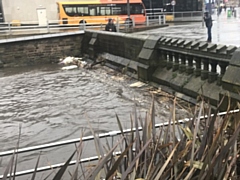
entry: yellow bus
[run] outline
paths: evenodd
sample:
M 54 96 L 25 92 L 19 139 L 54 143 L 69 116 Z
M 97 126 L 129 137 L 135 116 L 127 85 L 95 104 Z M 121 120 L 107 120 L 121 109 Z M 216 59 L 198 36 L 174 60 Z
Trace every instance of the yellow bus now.
M 129 0 L 130 14 L 130 19 L 128 18 L 127 11 L 127 0 L 80 0 L 75 2 L 57 2 L 59 20 L 60 24 L 79 24 L 83 23 L 90 24 L 107 24 L 109 18 L 112 18 L 115 22 L 119 21 L 119 23 L 132 22 L 133 18 L 136 24 L 144 23 L 146 19 L 145 14 L 145 8 L 141 0 Z

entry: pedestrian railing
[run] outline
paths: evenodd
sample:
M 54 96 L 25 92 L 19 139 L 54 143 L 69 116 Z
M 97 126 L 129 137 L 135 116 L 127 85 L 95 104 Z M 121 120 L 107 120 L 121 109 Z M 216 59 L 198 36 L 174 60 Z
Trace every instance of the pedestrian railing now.
M 69 140 L 44 144 L 31 147 L 21 148 L 16 150 L 12 150 L 1 152 L 0 153 L 0 158 L 13 155 L 14 153 L 17 154 L 31 152 L 35 151 L 40 150 L 56 147 L 79 143 L 81 140 L 82 142 L 94 140 L 94 136 L 93 135 L 85 137 L 73 139 Z M 113 147 L 114 137 L 117 136 L 121 135 L 122 133 L 121 131 L 111 131 L 111 132 L 99 134 L 98 137 L 101 138 L 105 138 L 110 137 L 112 140 L 112 145 Z M 48 166 L 41 167 L 37 168 L 36 172 L 42 172 L 44 171 L 62 167 L 65 163 L 57 163 L 59 164 L 55 164 Z M 75 161 L 75 160 L 70 162 L 69 165 L 73 165 L 77 163 L 84 163 L 98 160 L 99 158 L 98 156 L 95 156 L 91 157 L 82 159 L 79 161 Z M 36 171 L 34 170 L 36 169 L 31 169 L 23 171 L 17 172 L 13 175 L 17 176 L 21 176 L 29 174 L 31 174 Z M 187 118 L 180 120 L 176 121 L 176 123 L 184 125 L 185 123 L 190 121 L 194 119 L 191 118 Z M 218 116 L 223 116 L 230 113 L 238 113 L 239 109 L 235 110 L 233 110 L 229 112 L 224 112 L 218 113 Z M 164 122 L 166 123 L 155 124 L 155 128 L 157 128 L 169 126 L 169 122 Z M 134 128 L 133 129 L 129 129 L 123 130 L 124 135 L 129 133 L 134 132 L 138 129 Z M 208 116 L 206 115 L 207 116 L 202 116 L 201 115 L 200 120 L 205 120 Z M 118 151 L 119 152 L 114 152 L 113 155 L 118 155 L 122 153 Z M 138 131 L 142 131 L 143 129 L 144 128 L 140 127 L 139 126 Z M 0 175 L 0 179 L 2 179 L 4 175 Z M 209 116 L 213 117 L 214 113 Z M 172 121 L 170 125 L 174 125 Z M 8 177 L 10 177 L 10 174 L 8 174 Z
M 96 19 L 96 22 L 102 22 L 106 21 L 106 23 L 84 23 L 84 19 L 82 24 L 75 24 L 69 20 L 67 25 L 63 21 L 57 20 L 48 20 L 44 22 L 39 23 L 38 21 L 30 21 L 22 22 L 15 20 L 10 22 L 0 23 L 0 36 L 17 35 L 42 34 L 51 33 L 56 33 L 72 31 L 78 31 L 79 29 L 83 30 L 87 29 L 100 30 L 104 30 L 107 23 L 107 19 L 105 18 L 99 19 L 100 18 Z M 139 26 L 147 26 L 162 25 L 170 21 L 198 20 L 202 20 L 202 12 L 198 11 L 180 12 L 163 12 L 163 9 L 159 8 L 160 9 L 146 9 L 146 19 L 145 23 L 139 24 L 136 23 L 134 17 L 129 21 L 120 21 L 116 18 L 114 22 L 116 26 L 118 31 L 123 31 L 123 33 L 126 29 L 133 28 Z
M 175 12 L 164 12 L 162 8 L 157 8 L 155 9 L 146 9 L 146 15 L 149 16 L 151 16 L 154 20 L 154 17 L 158 17 L 160 15 L 165 16 L 167 22 L 172 21 L 187 21 L 202 20 L 203 15 L 202 12 L 203 11 L 193 11 Z
M 166 24 L 166 19 L 165 15 L 150 15 L 146 16 L 146 26 L 159 25 L 160 25 Z
M 106 21 L 106 23 L 86 23 L 83 19 L 83 23 L 77 24 L 73 24 L 73 22 L 69 21 L 68 20 L 68 24 L 63 24 L 61 21 L 57 20 L 49 20 L 46 22 L 41 24 L 40 25 L 38 21 L 30 21 L 24 22 L 14 21 L 10 22 L 0 23 L 0 36 L 19 35 L 25 35 L 53 33 L 57 33 L 73 31 L 84 30 L 88 29 L 97 30 L 105 30 L 105 27 L 108 21 L 104 18 L 100 19 L 99 18 L 95 20 L 97 21 Z M 150 16 L 146 16 L 146 22 L 141 24 L 136 23 L 134 18 L 133 18 L 129 21 L 119 21 L 117 18 L 114 22 L 118 31 L 123 31 L 123 33 L 126 29 L 133 28 L 139 26 L 149 26 L 156 25 L 161 24 L 159 25 L 165 24 L 165 16 L 160 14 L 157 18 L 149 15 Z

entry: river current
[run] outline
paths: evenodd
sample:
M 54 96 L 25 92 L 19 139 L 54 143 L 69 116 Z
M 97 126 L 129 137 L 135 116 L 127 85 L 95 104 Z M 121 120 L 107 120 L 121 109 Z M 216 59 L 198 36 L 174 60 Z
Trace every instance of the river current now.
M 121 74 L 102 66 L 92 70 L 82 69 L 63 71 L 59 65 L 53 64 L 54 65 L 14 68 L 5 68 L 0 70 L 0 148 L 0 152 L 13 149 L 16 145 L 19 133 L 19 127 L 21 124 L 21 129 L 20 148 L 32 146 L 46 143 L 71 139 L 80 137 L 83 131 L 85 135 L 91 135 L 89 123 L 95 131 L 101 133 L 119 129 L 116 118 L 116 114 L 118 115 L 124 128 L 130 128 L 130 115 L 133 111 L 133 107 L 136 106 L 138 115 L 145 116 L 151 104 L 151 95 L 149 92 L 149 87 L 135 88 L 129 86 L 137 80 Z M 58 147 L 44 150 L 42 151 L 40 166 L 44 166 L 65 161 L 73 151 L 75 145 L 71 145 L 63 148 Z M 34 168 L 39 152 L 31 152 L 19 156 L 18 165 L 18 171 Z M 163 99 L 156 107 L 156 123 L 168 121 L 170 114 L 171 101 Z M 88 157 L 91 151 L 96 152 L 91 144 L 85 143 L 83 156 Z M 3 170 L 10 157 L 4 157 L 0 162 L 0 174 L 3 174 Z

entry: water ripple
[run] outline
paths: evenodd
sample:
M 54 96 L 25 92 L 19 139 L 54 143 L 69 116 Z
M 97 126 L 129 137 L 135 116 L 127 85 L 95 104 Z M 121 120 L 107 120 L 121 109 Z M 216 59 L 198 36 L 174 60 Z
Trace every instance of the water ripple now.
M 45 66 L 41 67 L 32 67 L 32 71 L 28 68 L 22 69 L 3 69 L 4 77 L 0 77 L 0 83 L 1 87 L 0 96 L 0 151 L 11 149 L 15 147 L 18 137 L 19 124 L 22 124 L 22 132 L 20 147 L 30 146 L 72 138 L 80 137 L 81 129 L 89 129 L 88 124 L 89 122 L 95 130 L 99 132 L 104 132 L 118 129 L 116 118 L 116 112 L 124 126 L 130 127 L 130 114 L 134 105 L 134 97 L 142 100 L 145 104 L 145 108 L 141 107 L 146 112 L 150 103 L 150 97 L 143 96 L 142 92 L 129 88 L 130 81 L 127 80 L 123 82 L 115 81 L 110 74 L 106 73 L 105 70 L 98 69 L 90 71 L 84 69 L 80 70 L 66 71 L 61 71 L 60 67 L 52 66 Z M 122 88 L 124 97 L 120 97 L 116 92 Z M 24 157 L 26 161 L 32 157 Z

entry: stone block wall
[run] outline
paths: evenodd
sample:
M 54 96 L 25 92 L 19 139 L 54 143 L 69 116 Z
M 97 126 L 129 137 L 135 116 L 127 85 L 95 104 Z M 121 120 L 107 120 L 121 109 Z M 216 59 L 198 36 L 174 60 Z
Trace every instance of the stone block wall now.
M 119 33 L 115 33 L 103 31 L 93 31 L 87 30 L 89 31 L 85 31 L 84 40 L 84 45 L 83 50 L 84 49 L 86 53 L 89 47 L 89 43 L 92 38 L 96 38 L 97 41 L 95 45 L 95 52 L 93 53 L 104 52 L 109 53 L 118 56 L 123 57 L 128 59 L 132 59 L 136 60 L 138 55 L 141 50 L 147 36 L 139 36 L 131 34 Z
M 13 66 L 22 66 L 38 64 L 43 64 L 55 62 L 61 58 L 65 56 L 80 56 L 81 54 L 82 41 L 83 37 L 83 31 L 78 33 L 67 33 L 47 35 L 34 36 L 22 38 L 17 38 L 5 40 L 0 40 L 0 59 L 3 63 L 4 67 Z
M 222 84 L 224 91 L 223 90 L 220 94 L 220 98 L 223 98 L 223 104 L 224 108 L 227 108 L 228 104 L 229 101 L 228 96 L 231 97 L 230 105 L 233 107 L 235 106 L 236 102 L 240 103 L 240 48 L 239 48 L 234 52 L 228 67 L 222 79 Z
M 142 35 L 140 36 L 135 34 L 115 33 L 103 31 L 86 31 L 83 42 L 84 42 L 83 52 L 84 52 L 90 55 L 90 57 L 95 57 L 101 53 L 105 60 L 119 69 L 127 67 L 129 71 L 137 73 L 137 78 L 148 82 L 151 78 L 150 74 L 153 70 L 152 68 L 157 66 L 157 55 L 156 46 L 158 41 L 158 37 L 146 35 Z

